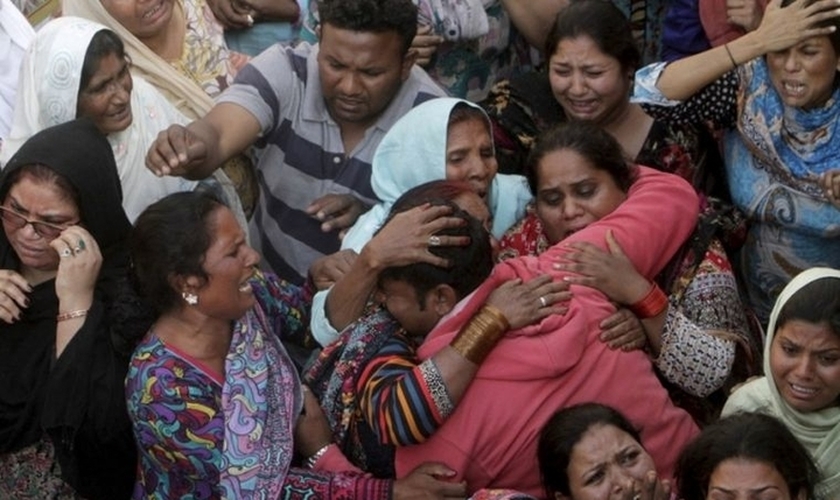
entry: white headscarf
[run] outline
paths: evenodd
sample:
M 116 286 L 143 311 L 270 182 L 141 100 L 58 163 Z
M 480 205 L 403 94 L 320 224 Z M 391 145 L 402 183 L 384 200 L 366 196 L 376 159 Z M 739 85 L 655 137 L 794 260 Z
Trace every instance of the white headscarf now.
M 75 119 L 77 112 L 77 102 L 85 56 L 94 35 L 107 27 L 81 18 L 71 17 L 59 17 L 43 26 L 37 33 L 24 60 L 11 134 L 1 153 L 4 159 L 10 158 L 27 139 L 40 130 Z M 174 108 L 162 95 L 140 78 L 134 77 L 131 95 L 132 123 L 125 130 L 107 135 L 113 148 L 123 192 L 123 205 L 130 221 L 134 220 L 145 207 L 170 193 L 192 190 L 197 182 L 175 177 L 158 178 L 145 167 L 145 155 L 158 133 L 173 123 L 187 124 L 189 120 Z
M 201 86 L 183 74 L 153 51 L 108 13 L 100 0 L 63 0 L 62 7 L 65 15 L 77 16 L 103 24 L 120 36 L 132 61 L 132 74 L 141 76 L 161 92 L 180 111 L 192 120 L 203 117 L 213 106 L 213 100 Z
M 764 351 L 764 376 L 745 385 L 734 392 L 727 402 L 722 415 L 726 415 L 741 411 L 755 411 L 772 415 L 782 421 L 812 455 L 821 471 L 823 479 L 817 487 L 817 493 L 820 498 L 835 500 L 840 498 L 840 405 L 835 405 L 818 411 L 800 412 L 788 405 L 779 392 L 772 375 L 770 364 L 771 346 L 775 335 L 777 319 L 784 305 L 800 290 L 814 281 L 825 278 L 840 279 L 840 270 L 825 268 L 811 268 L 797 275 L 782 291 L 776 301 L 770 317 Z

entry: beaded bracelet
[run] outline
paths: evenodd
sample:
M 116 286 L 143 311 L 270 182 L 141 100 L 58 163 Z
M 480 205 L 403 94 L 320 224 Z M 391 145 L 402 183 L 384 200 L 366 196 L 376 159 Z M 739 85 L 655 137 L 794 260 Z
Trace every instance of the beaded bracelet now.
M 306 459 L 305 464 L 308 469 L 313 469 L 315 465 L 326 453 L 328 449 L 331 445 L 331 443 L 322 447 L 311 456 Z
M 651 318 L 659 315 L 668 307 L 668 298 L 660 288 L 653 282 L 649 291 L 642 299 L 628 307 L 638 318 L 643 319 Z
M 507 329 L 509 328 L 509 324 L 503 313 L 494 307 L 485 304 L 480 311 L 476 314 L 458 334 L 450 345 L 458 353 L 468 360 L 480 365 Z
M 87 309 L 83 310 L 76 310 L 58 314 L 56 318 L 57 322 L 83 317 L 87 315 L 88 311 Z

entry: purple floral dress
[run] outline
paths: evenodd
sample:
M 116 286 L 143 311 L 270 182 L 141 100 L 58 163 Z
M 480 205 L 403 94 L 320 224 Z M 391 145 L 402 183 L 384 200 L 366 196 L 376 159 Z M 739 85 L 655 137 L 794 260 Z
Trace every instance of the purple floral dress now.
M 314 499 L 389 498 L 391 483 L 355 473 L 330 474 L 292 468 L 293 443 L 292 430 L 302 406 L 300 383 L 293 365 L 279 339 L 305 329 L 312 293 L 266 274 L 251 281 L 258 304 L 235 324 L 230 349 L 225 362 L 225 373 L 221 374 L 163 342 L 151 331 L 135 351 L 126 380 L 128 408 L 140 454 L 138 478 L 132 498 L 202 499 L 207 498 L 309 498 Z

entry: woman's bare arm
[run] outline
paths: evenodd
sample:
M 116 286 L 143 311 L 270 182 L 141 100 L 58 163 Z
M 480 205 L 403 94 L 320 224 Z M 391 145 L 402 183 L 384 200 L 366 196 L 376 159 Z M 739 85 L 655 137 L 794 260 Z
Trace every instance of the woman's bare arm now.
M 819 0 L 806 7 L 806 0 L 798 0 L 784 8 L 780 7 L 782 0 L 773 0 L 767 7 L 761 23 L 757 29 L 729 43 L 671 63 L 665 68 L 660 77 L 657 86 L 666 98 L 679 101 L 687 99 L 706 86 L 737 66 L 769 52 L 785 50 L 810 37 L 831 34 L 833 27 L 813 27 L 814 24 L 840 15 L 840 0 Z

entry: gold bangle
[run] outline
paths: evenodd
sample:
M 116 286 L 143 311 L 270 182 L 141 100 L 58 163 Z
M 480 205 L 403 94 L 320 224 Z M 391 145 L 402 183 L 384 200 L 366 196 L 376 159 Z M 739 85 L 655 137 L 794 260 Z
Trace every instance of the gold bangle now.
M 503 331 L 507 331 L 510 327 L 509 323 L 507 319 L 501 311 L 497 308 L 489 304 L 485 304 L 482 308 L 481 312 L 486 313 L 492 315 L 499 324 L 503 326 Z
M 738 66 L 728 46 L 728 43 L 725 43 L 724 46 L 726 52 L 733 66 L 733 69 L 736 69 Z
M 76 310 L 58 314 L 56 318 L 57 322 L 83 317 L 87 315 L 88 311 L 87 309 L 83 310 Z
M 509 323 L 502 313 L 494 307 L 485 305 L 470 320 L 454 339 L 450 345 L 453 349 L 466 359 L 478 365 L 482 363 L 504 333 L 509 327 Z

